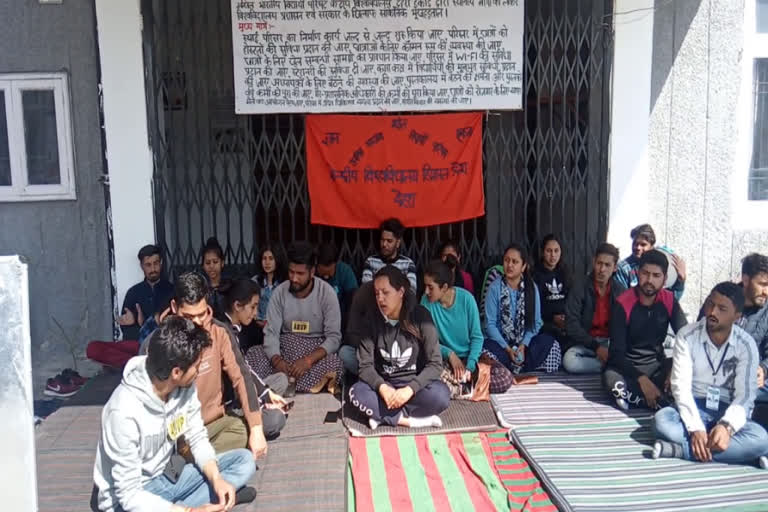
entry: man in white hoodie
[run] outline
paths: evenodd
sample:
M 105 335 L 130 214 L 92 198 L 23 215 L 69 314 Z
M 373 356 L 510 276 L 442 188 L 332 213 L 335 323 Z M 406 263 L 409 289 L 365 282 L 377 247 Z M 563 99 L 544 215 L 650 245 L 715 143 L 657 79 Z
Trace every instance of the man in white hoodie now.
M 147 355 L 132 358 L 126 366 L 121 382 L 102 411 L 102 428 L 94 469 L 94 482 L 98 496 L 97 509 L 101 511 L 150 512 L 160 511 L 179 512 L 213 512 L 230 510 L 243 493 L 253 499 L 256 491 L 244 487 L 237 496 L 235 490 L 243 487 L 256 470 L 251 451 L 238 449 L 216 455 L 208 439 L 195 384 L 203 350 L 212 343 L 207 332 L 190 321 L 177 316 L 171 316 L 164 321 L 149 346 Z M 176 453 L 176 441 L 182 435 L 186 436 L 195 464 L 186 464 Z

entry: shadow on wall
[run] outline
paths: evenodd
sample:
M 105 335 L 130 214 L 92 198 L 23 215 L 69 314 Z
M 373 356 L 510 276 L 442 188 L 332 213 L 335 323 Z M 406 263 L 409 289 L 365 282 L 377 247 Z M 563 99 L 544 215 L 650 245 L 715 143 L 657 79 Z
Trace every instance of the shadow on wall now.
M 651 82 L 651 111 L 653 111 L 657 101 L 663 90 L 672 70 L 679 51 L 690 27 L 699 9 L 703 5 L 703 0 L 655 0 L 654 8 L 653 49 L 652 59 L 653 63 Z

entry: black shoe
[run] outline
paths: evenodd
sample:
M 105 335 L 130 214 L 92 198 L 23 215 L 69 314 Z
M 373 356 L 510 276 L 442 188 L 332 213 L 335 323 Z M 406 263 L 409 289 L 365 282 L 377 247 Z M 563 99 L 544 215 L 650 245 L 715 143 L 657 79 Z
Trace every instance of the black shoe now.
M 255 500 L 257 493 L 256 489 L 250 486 L 246 486 L 239 489 L 236 493 L 235 497 L 236 499 L 235 504 L 249 503 Z

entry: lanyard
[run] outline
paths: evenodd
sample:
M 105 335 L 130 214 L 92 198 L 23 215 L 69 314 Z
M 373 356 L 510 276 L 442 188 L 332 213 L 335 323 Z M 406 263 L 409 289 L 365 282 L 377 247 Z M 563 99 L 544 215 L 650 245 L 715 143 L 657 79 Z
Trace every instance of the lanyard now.
M 728 351 L 730 347 L 730 344 L 728 344 L 725 349 L 716 370 L 711 359 L 709 353 L 707 346 L 705 346 L 705 354 L 707 358 L 709 365 L 712 370 L 712 376 L 716 376 L 719 372 L 722 366 L 727 355 Z

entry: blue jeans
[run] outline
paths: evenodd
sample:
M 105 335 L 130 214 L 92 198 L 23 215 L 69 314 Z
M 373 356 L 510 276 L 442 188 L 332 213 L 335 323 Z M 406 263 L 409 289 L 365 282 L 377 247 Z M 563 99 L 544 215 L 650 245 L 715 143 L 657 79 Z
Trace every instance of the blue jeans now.
M 723 452 L 713 452 L 712 457 L 715 462 L 734 464 L 754 463 L 759 457 L 768 453 L 768 433 L 759 425 L 752 421 L 747 421 L 745 425 L 732 437 L 727 449 Z M 693 461 L 697 460 L 693 454 L 690 442 L 690 436 L 682 420 L 678 411 L 675 407 L 665 407 L 656 413 L 653 419 L 653 430 L 657 439 L 661 439 L 682 445 L 684 458 Z M 720 410 L 716 411 L 707 410 L 704 406 L 704 401 L 696 400 L 700 416 L 708 433 L 721 418 L 727 408 L 728 404 L 721 404 Z
M 190 507 L 199 507 L 211 503 L 218 503 L 218 498 L 199 468 L 194 464 L 186 464 L 176 483 L 172 483 L 166 476 L 161 475 L 148 482 L 144 487 L 145 490 L 159 496 L 168 501 Z M 223 478 L 237 490 L 244 486 L 255 472 L 256 468 L 252 453 L 246 449 L 236 449 L 217 455 L 217 461 L 219 470 Z
M 358 373 L 359 363 L 357 357 L 357 348 L 349 345 L 342 345 L 338 350 L 337 354 L 342 361 L 345 371 L 356 376 Z
M 568 349 L 563 357 L 563 367 L 567 372 L 575 374 L 597 374 L 601 372 L 603 367 L 601 363 L 597 358 L 596 351 L 588 348 L 582 345 L 578 345 Z M 610 340 L 601 338 L 597 342 L 602 346 L 608 348 Z

